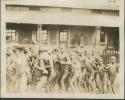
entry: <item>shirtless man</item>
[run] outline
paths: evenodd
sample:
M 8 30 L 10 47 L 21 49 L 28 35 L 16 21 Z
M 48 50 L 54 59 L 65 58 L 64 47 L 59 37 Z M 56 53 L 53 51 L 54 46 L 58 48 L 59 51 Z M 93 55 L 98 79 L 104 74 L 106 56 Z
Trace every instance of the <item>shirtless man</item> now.
M 13 58 L 13 53 L 10 52 L 10 50 L 7 50 L 6 59 L 6 69 L 7 73 L 6 74 L 7 86 L 7 90 L 10 91 L 12 90 L 12 85 L 11 87 L 12 84 L 10 83 L 14 80 L 12 80 L 15 74 L 15 72 L 13 68 L 14 64 L 13 60 L 12 56 Z
M 47 83 L 47 78 L 48 72 L 45 68 L 43 64 L 43 60 L 41 59 L 37 59 L 39 60 L 35 62 L 34 69 L 33 70 L 34 78 L 35 84 L 36 82 L 35 87 L 36 91 L 45 92 L 46 92 L 45 84 Z
M 87 55 L 86 53 L 85 60 L 85 67 L 87 72 L 86 73 L 86 79 L 88 90 L 92 92 L 94 89 L 94 83 L 93 85 L 94 79 L 94 71 L 91 57 L 89 53 Z
M 73 53 L 70 55 L 70 56 L 72 63 L 71 68 L 72 66 L 73 73 L 71 78 L 70 76 L 69 84 L 69 88 L 73 89 L 71 90 L 75 92 L 76 90 L 76 92 L 80 90 L 80 81 L 79 77 L 80 79 L 81 70 L 81 66 L 80 61 L 78 61 L 76 53 L 71 52 Z M 79 79 L 79 83 L 78 81 Z
M 26 67 L 26 56 L 24 52 L 24 48 L 20 47 L 15 47 L 14 51 L 13 60 L 13 65 L 14 63 L 13 68 L 15 70 L 15 74 L 12 79 L 11 84 L 15 87 L 13 88 L 15 92 L 19 92 L 20 89 L 21 92 L 25 92 L 27 87 L 26 88 L 27 82 Z
M 98 89 L 100 93 L 104 93 L 104 76 L 105 72 L 104 71 L 105 65 L 103 63 L 103 59 L 100 59 L 98 64 L 97 67 L 97 71 L 95 81 L 96 82 L 96 86 Z
M 61 53 L 59 54 L 59 58 L 60 66 L 62 70 L 61 75 L 61 79 L 59 81 L 60 90 L 63 92 L 67 90 L 68 92 L 68 81 L 66 81 L 66 80 L 71 73 L 70 71 L 71 65 L 71 60 L 68 54 L 63 52 L 65 51 L 62 49 L 61 48 Z
M 50 54 L 50 52 L 43 52 L 42 54 L 41 52 L 40 59 L 43 60 L 43 66 L 45 67 L 48 72 L 47 79 L 47 92 L 52 92 L 53 88 L 52 86 L 53 78 L 55 75 L 56 74 L 54 68 L 53 63 L 53 59 Z
M 111 86 L 112 92 L 115 93 L 116 93 L 114 85 L 114 82 L 119 72 L 119 66 L 116 62 L 116 57 L 115 56 L 111 56 L 110 60 L 111 58 L 111 62 L 108 66 L 108 75 Z

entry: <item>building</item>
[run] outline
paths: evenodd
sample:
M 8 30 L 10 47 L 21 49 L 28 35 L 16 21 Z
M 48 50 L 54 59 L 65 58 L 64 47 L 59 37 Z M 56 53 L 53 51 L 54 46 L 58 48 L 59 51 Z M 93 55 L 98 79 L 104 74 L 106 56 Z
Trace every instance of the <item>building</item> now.
M 59 45 L 64 46 L 68 48 L 75 46 L 81 46 L 81 45 L 86 48 L 99 48 L 97 47 L 104 49 L 108 47 L 111 47 L 117 50 L 119 50 L 119 6 L 119 0 L 103 0 L 103 2 L 99 2 L 101 0 L 97 0 L 98 2 L 96 5 L 95 5 L 83 0 L 71 0 L 60 0 L 57 2 L 49 0 L 43 0 L 39 1 L 40 0 L 33 2 L 19 2 L 21 1 L 15 2 L 8 2 L 6 5 L 7 16 L 6 27 L 7 33 L 6 37 L 7 43 L 11 43 L 11 42 L 15 43 L 26 44 L 33 44 L 31 43 L 38 44 L 44 46 L 52 47 L 59 46 Z

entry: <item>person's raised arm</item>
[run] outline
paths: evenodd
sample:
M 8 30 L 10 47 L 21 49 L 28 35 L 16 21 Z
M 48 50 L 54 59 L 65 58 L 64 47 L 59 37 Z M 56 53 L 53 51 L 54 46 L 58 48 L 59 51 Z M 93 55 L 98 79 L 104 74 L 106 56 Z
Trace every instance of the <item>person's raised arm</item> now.
M 61 61 L 61 64 L 65 64 L 69 65 L 73 64 L 71 62 L 71 60 L 69 56 L 64 57 L 66 58 L 66 61 Z

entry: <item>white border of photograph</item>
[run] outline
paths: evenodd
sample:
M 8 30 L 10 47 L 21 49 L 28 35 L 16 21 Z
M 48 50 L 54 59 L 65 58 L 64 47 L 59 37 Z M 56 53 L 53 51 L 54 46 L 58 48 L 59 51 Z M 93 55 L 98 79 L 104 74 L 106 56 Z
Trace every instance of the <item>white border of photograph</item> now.
M 120 85 L 120 93 L 118 94 L 79 94 L 75 93 L 71 94 L 56 94 L 54 93 L 50 94 L 46 93 L 48 94 L 36 93 L 37 94 L 33 93 L 32 94 L 30 93 L 7 93 L 6 90 L 6 55 L 5 57 L 6 51 L 6 37 L 5 39 L 6 31 L 6 11 L 5 6 L 7 2 L 8 1 L 12 1 L 10 0 L 2 0 L 1 3 L 1 87 L 2 91 L 1 92 L 1 96 L 5 98 L 30 98 L 28 97 L 33 98 L 83 98 L 83 99 L 85 98 L 102 99 L 100 98 L 105 99 L 123 99 L 124 97 L 124 0 L 119 0 L 121 1 L 120 6 L 120 17 L 119 21 L 120 26 L 119 31 L 120 37 L 119 41 L 120 39 L 120 83 L 119 81 Z M 29 1 L 30 3 L 36 0 L 27 0 L 27 4 Z M 91 0 L 92 1 L 90 2 L 97 3 L 93 1 L 95 0 Z M 18 1 L 20 0 L 16 0 Z

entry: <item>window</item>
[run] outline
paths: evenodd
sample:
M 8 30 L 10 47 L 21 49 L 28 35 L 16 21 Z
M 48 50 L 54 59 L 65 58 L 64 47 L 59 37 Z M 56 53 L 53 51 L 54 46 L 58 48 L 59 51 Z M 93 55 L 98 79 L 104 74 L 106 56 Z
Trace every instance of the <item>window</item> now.
M 60 32 L 60 41 L 62 42 L 67 41 L 67 31 L 62 31 L 64 32 Z
M 6 40 L 9 41 L 15 41 L 16 39 L 16 31 L 14 30 L 8 29 L 7 31 Z
M 48 41 L 48 32 L 47 28 L 43 26 L 44 27 L 40 26 L 38 30 L 37 39 L 37 41 L 41 42 L 45 42 Z
M 100 42 L 104 43 L 105 41 L 105 32 L 101 31 L 100 34 Z
M 48 34 L 47 30 L 43 30 L 42 33 L 42 41 L 47 41 L 48 39 Z

